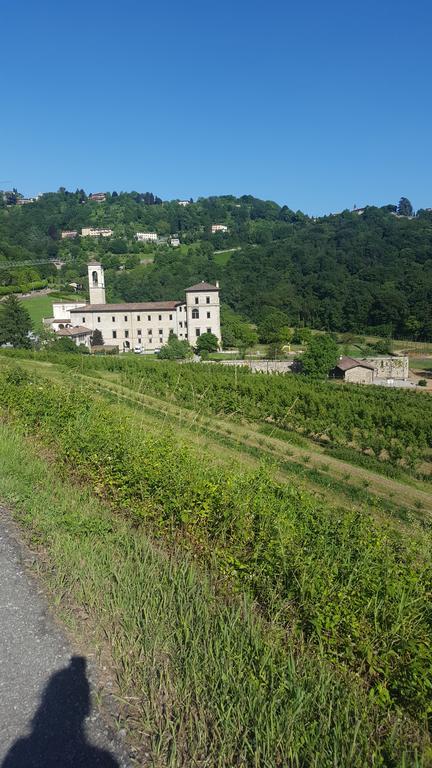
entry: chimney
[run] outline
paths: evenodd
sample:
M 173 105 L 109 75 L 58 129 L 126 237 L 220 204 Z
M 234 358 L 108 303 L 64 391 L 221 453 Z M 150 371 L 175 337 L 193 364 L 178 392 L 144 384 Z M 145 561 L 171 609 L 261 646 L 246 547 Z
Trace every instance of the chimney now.
M 219 282 L 217 279 L 216 284 L 216 288 L 220 289 L 219 288 Z

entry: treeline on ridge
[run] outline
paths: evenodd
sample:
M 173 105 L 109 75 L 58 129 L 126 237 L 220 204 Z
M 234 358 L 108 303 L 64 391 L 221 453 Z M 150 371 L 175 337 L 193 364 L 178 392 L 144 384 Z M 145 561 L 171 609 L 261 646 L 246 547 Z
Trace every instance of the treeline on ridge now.
M 9 206 L 3 201 L 0 211 L 0 286 L 19 281 L 7 263 L 46 257 L 65 259 L 67 263 L 63 270 L 64 280 L 85 279 L 87 259 L 98 257 L 107 269 L 108 299 L 130 301 L 181 298 L 187 285 L 203 279 L 220 281 L 222 300 L 251 322 L 259 323 L 266 314 L 276 309 L 284 314 L 287 325 L 356 333 L 374 332 L 380 335 L 425 340 L 432 340 L 432 211 L 420 209 L 415 216 L 397 214 L 396 206 L 366 207 L 362 213 L 348 211 L 315 219 L 270 201 L 262 201 L 250 196 L 201 198 L 182 207 L 176 201 L 164 202 L 152 193 L 111 193 L 102 204 L 90 200 L 81 189 L 73 193 L 62 190 L 43 196 L 31 205 Z M 135 231 L 154 230 L 162 237 L 177 233 L 185 247 L 178 249 L 143 245 L 134 239 Z M 90 226 L 113 228 L 113 238 L 61 240 L 61 230 Z M 54 269 L 51 265 L 28 266 L 24 280 L 38 280 Z M 225 223 L 230 230 L 226 233 L 210 234 L 211 223 Z M 221 260 L 214 256 L 215 251 L 237 248 Z M 151 251 L 153 264 L 140 264 L 140 259 Z

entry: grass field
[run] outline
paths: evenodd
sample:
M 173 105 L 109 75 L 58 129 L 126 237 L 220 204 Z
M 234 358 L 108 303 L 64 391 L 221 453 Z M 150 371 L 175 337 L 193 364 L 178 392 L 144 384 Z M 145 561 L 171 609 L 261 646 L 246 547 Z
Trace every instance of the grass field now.
M 57 293 L 55 298 L 54 298 L 48 294 L 44 295 L 39 295 L 22 298 L 21 300 L 29 313 L 35 330 L 43 330 L 43 317 L 52 317 L 52 306 L 53 302 L 58 302 L 63 299 L 68 302 L 75 301 L 85 301 L 85 299 L 79 299 L 76 295 L 64 294 L 60 299 Z

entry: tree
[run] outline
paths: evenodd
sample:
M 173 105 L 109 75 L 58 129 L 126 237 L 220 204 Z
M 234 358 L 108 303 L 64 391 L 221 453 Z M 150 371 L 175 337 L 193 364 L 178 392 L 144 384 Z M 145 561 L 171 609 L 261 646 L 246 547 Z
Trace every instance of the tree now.
M 322 379 L 326 378 L 335 366 L 339 357 L 338 346 L 336 342 L 330 335 L 324 334 L 315 334 L 311 339 L 307 349 L 300 359 L 297 360 L 301 367 L 301 373 L 311 378 Z
M 221 306 L 222 339 L 224 348 L 234 347 L 238 347 L 242 355 L 246 354 L 247 349 L 258 343 L 258 336 L 256 332 L 246 320 L 226 306 Z
M 86 345 L 82 344 L 81 343 L 78 347 L 75 343 L 70 337 L 64 336 L 65 337 L 56 338 L 50 346 L 51 349 L 58 352 L 65 352 L 75 354 L 88 354 L 89 351 Z
M 91 346 L 100 346 L 104 345 L 104 341 L 102 333 L 99 329 L 95 329 L 92 335 L 91 340 Z
M 280 333 L 282 329 L 286 327 L 289 323 L 288 317 L 283 311 L 276 309 L 271 309 L 264 317 L 258 326 L 258 332 L 260 339 L 263 343 L 269 343 L 280 342 Z
M 219 342 L 217 337 L 213 333 L 206 332 L 198 337 L 196 344 L 196 350 L 199 355 L 202 352 L 209 353 L 213 353 L 217 351 L 219 346 Z
M 30 317 L 27 311 L 19 301 L 15 295 L 10 295 L 0 306 L 0 344 L 4 344 L 8 343 L 13 345 L 13 347 L 30 348 L 32 343 L 28 335 L 32 329 L 32 325 Z
M 185 340 L 179 340 L 177 336 L 173 333 L 170 334 L 167 344 L 161 348 L 157 355 L 158 359 L 167 359 L 171 360 L 180 359 L 186 359 L 192 356 L 192 351 L 189 343 Z
M 401 196 L 398 206 L 397 211 L 398 215 L 405 216 L 413 216 L 413 208 L 411 202 L 406 198 Z

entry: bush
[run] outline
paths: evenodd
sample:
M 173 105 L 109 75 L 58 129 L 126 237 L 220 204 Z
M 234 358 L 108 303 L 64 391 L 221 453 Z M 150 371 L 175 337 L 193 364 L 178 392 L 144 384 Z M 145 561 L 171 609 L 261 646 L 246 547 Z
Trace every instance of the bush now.
M 427 380 L 425 379 L 419 379 L 417 385 L 421 387 L 427 387 Z

